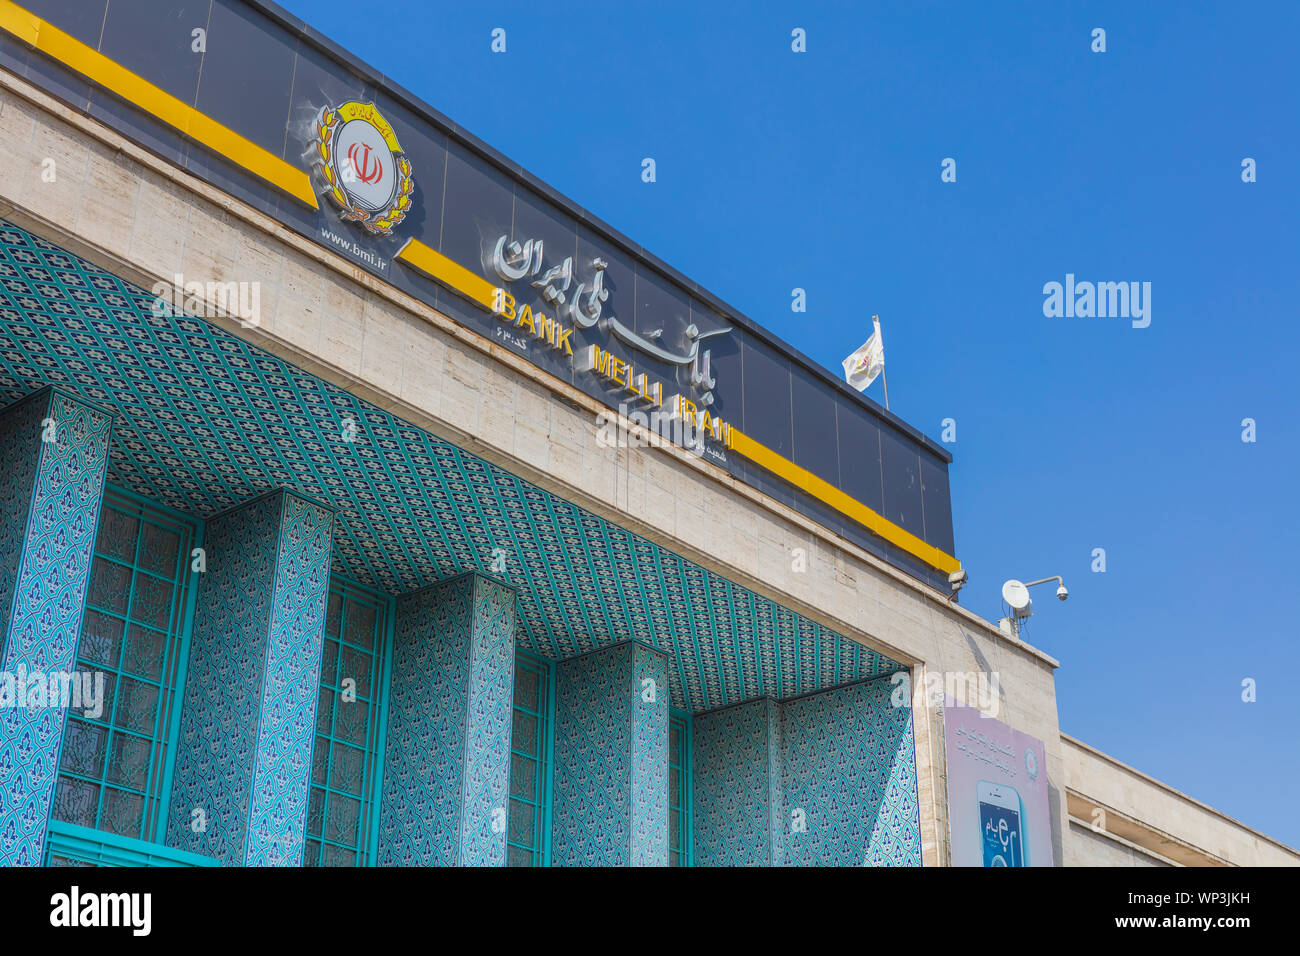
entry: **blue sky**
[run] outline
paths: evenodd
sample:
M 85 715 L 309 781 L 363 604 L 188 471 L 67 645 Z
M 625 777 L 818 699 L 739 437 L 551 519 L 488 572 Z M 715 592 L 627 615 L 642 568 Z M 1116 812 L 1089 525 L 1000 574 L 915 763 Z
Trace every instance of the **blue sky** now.
M 353 2 L 282 0 L 288 9 L 828 368 L 867 337 L 872 312 L 882 315 L 893 411 L 937 439 L 945 417 L 957 420 L 951 475 L 958 555 L 971 574 L 963 603 L 996 620 L 1002 580 L 1064 574 L 1072 598 L 1062 606 L 1044 589 L 1025 637 L 1063 662 L 1056 683 L 1061 729 L 1276 838 L 1300 847 L 1300 766 L 1295 568 L 1286 543 L 1300 525 L 1296 493 L 1300 182 L 1296 66 L 1300 3 L 568 3 L 387 3 L 360 17 Z M 1043 283 L 1077 280 L 1151 282 L 1151 326 L 1138 330 L 1121 318 L 1045 318 Z M 808 312 L 790 311 L 792 288 L 807 289 Z M 507 53 L 489 51 L 493 28 L 506 29 Z M 1242 158 L 1256 159 L 1258 182 L 1241 182 Z M 642 158 L 656 159 L 657 183 L 641 182 Z M 957 182 L 940 182 L 943 158 L 956 159 Z M 791 52 L 793 28 L 806 30 L 807 53 Z M 1242 418 L 1257 421 L 1257 442 L 1242 442 Z M 1093 548 L 1106 549 L 1106 573 L 1091 572 Z M 1257 681 L 1257 702 L 1241 701 L 1243 679 Z M 1091 52 L 1095 27 L 1106 29 L 1106 53 Z

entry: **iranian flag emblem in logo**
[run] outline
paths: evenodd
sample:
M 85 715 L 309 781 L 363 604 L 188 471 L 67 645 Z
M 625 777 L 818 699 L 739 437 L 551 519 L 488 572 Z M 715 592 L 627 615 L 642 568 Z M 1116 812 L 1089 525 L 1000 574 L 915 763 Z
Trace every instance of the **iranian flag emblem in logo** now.
M 412 166 L 405 156 L 391 126 L 372 103 L 346 102 L 336 108 L 322 107 L 316 119 L 315 166 L 323 192 L 340 208 L 343 220 L 356 222 L 372 234 L 390 236 L 394 227 L 404 219 L 410 207 L 413 189 Z

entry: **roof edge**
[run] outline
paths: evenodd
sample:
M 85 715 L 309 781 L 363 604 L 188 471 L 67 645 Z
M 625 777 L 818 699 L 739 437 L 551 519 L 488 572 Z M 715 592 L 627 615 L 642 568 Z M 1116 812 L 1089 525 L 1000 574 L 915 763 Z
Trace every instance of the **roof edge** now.
M 459 125 L 421 98 L 271 0 L 242 0 L 247 4 L 342 63 L 360 77 L 394 95 L 406 107 L 430 122 L 461 145 L 536 192 L 574 218 L 609 240 L 626 252 L 660 271 L 672 281 L 739 324 L 749 333 L 785 354 L 824 383 L 832 386 L 880 419 L 916 441 L 948 465 L 953 461 L 952 452 L 895 414 L 857 391 L 799 350 L 667 263 L 473 134 Z

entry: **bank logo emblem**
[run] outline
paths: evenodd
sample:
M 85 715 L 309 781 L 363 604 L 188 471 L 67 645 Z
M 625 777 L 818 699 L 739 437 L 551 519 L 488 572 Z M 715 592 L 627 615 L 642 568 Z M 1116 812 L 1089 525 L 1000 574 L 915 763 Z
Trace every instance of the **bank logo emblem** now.
M 386 236 L 404 219 L 410 208 L 413 185 L 411 164 L 404 154 L 392 128 L 374 105 L 350 101 L 335 108 L 323 106 L 316 119 L 315 166 L 324 193 L 339 207 L 343 220 L 356 222 L 372 234 Z
M 384 174 L 383 164 L 378 158 L 377 154 L 372 152 L 371 145 L 357 141 L 351 144 L 348 149 L 348 159 L 351 171 L 359 182 L 371 185 L 381 182 Z

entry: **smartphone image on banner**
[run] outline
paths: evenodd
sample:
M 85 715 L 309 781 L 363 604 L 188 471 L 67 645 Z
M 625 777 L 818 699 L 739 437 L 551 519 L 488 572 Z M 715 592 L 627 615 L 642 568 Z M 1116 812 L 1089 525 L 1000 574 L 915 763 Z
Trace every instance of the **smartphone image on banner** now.
M 983 856 L 983 867 L 1026 867 L 1020 795 L 1013 787 L 981 780 L 977 786 Z

